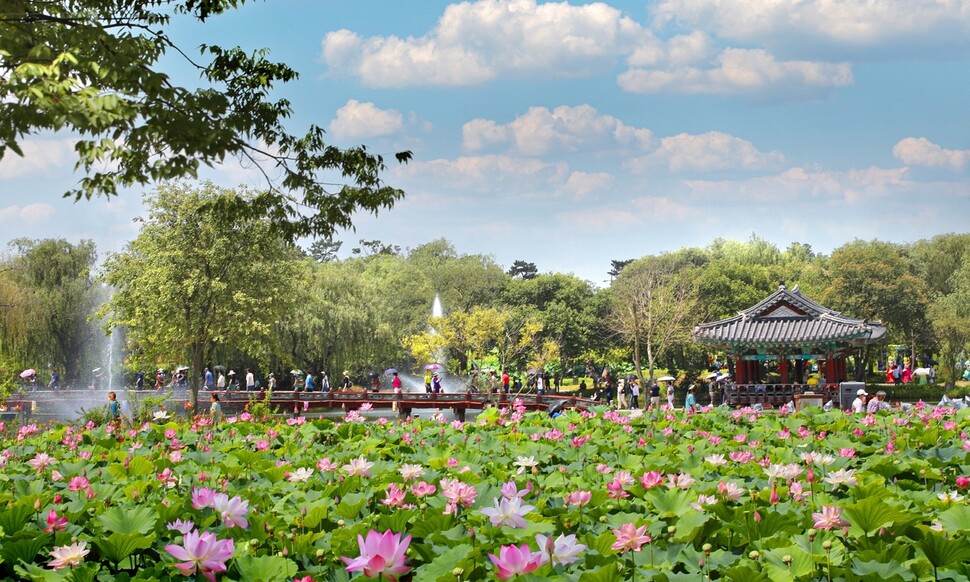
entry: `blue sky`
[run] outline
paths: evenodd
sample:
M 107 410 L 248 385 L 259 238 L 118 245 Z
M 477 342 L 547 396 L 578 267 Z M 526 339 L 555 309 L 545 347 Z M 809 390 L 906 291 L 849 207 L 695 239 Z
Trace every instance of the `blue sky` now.
M 366 144 L 378 154 L 412 149 L 413 163 L 389 168 L 385 180 L 406 190 L 407 197 L 388 212 L 355 217 L 356 231 L 339 235 L 349 248 L 362 238 L 413 247 L 444 236 L 461 252 L 490 254 L 505 268 L 518 258 L 536 263 L 541 271 L 571 272 L 601 285 L 611 261 L 709 243 L 716 237 L 748 239 L 753 233 L 783 247 L 796 240 L 825 253 L 855 238 L 907 242 L 945 232 L 965 232 L 970 218 L 970 0 L 670 0 L 584 4 L 529 1 L 423 2 L 286 0 L 254 3 L 202 25 L 179 21 L 175 36 L 189 49 L 205 42 L 271 48 L 271 56 L 296 68 L 303 77 L 279 93 L 294 102 L 293 131 L 312 123 L 324 126 L 336 145 Z M 141 192 L 131 191 L 114 200 L 64 201 L 58 195 L 75 182 L 69 135 L 33 136 L 24 144 L 27 158 L 0 161 L 0 227 L 6 236 L 93 238 L 102 251 L 118 250 L 136 234 Z M 230 163 L 204 175 L 221 184 L 260 184 L 258 176 Z M 192 84 L 188 71 L 175 62 L 174 75 Z

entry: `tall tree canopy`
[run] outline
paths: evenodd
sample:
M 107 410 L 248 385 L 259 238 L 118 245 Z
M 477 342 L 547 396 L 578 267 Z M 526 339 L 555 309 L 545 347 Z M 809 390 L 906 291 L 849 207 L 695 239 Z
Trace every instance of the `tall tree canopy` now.
M 30 367 L 56 369 L 66 384 L 77 385 L 91 381 L 85 371 L 104 365 L 99 352 L 105 343 L 98 339 L 104 335 L 89 318 L 96 310 L 99 299 L 98 288 L 93 283 L 92 271 L 96 262 L 97 254 L 94 243 L 88 239 L 75 245 L 63 239 L 19 239 L 10 243 L 15 252 L 10 264 L 12 275 L 22 291 L 19 301 L 11 307 L 11 323 L 21 317 L 25 319 L 23 353 Z
M 161 362 L 182 363 L 187 359 L 193 381 L 193 403 L 197 396 L 199 372 L 210 361 L 216 345 L 243 350 L 257 357 L 268 358 L 276 342 L 272 327 L 301 300 L 297 277 L 301 263 L 295 251 L 259 220 L 244 218 L 227 222 L 211 210 L 214 203 L 244 195 L 207 184 L 199 188 L 167 184 L 146 198 L 151 218 L 124 252 L 110 256 L 104 266 L 105 281 L 117 290 L 105 308 L 110 317 L 109 325 L 125 325 L 132 358 L 147 368 Z
M 191 56 L 174 42 L 169 30 L 174 17 L 204 21 L 245 4 L 245 0 L 6 0 L 0 16 L 0 159 L 9 152 L 24 155 L 20 144 L 26 135 L 64 130 L 81 137 L 76 145 L 77 167 L 86 173 L 77 187 L 66 194 L 77 198 L 117 194 L 120 188 L 157 181 L 196 177 L 201 165 L 214 165 L 234 156 L 262 169 L 269 188 L 257 196 L 222 201 L 232 212 L 268 217 L 272 225 L 291 238 L 313 234 L 329 235 L 337 228 L 350 226 L 352 213 L 359 209 L 374 211 L 391 206 L 404 193 L 383 184 L 378 174 L 385 168 L 384 159 L 360 147 L 343 150 L 327 144 L 321 127 L 311 125 L 303 135 L 291 134 L 284 125 L 292 110 L 289 101 L 270 97 L 276 84 L 295 81 L 299 74 L 287 65 L 268 61 L 265 50 L 248 53 L 241 49 L 202 44 L 199 56 Z M 203 85 L 195 89 L 178 86 L 162 68 L 163 61 L 173 52 L 198 71 Z M 410 160 L 410 151 L 396 154 L 398 161 Z

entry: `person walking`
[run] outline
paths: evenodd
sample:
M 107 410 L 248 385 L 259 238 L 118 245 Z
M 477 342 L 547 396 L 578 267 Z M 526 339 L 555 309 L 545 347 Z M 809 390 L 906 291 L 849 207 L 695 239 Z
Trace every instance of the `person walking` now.
M 343 375 L 341 387 L 343 391 L 349 391 L 352 387 L 352 382 L 349 376 L 349 371 L 345 370 L 343 373 Z
M 639 409 L 640 407 L 639 401 L 640 391 L 639 379 L 635 379 L 630 382 L 631 398 L 630 407 L 634 409 Z
M 673 410 L 674 408 L 675 390 L 672 382 L 667 384 L 666 392 L 666 396 L 668 409 Z
M 392 380 L 392 389 L 394 396 L 394 400 L 392 404 L 392 410 L 396 412 L 398 408 L 398 400 L 402 391 L 402 382 L 399 376 L 398 372 L 394 372 Z
M 255 391 L 255 379 L 254 375 L 250 369 L 246 367 L 245 384 L 245 391 Z
M 649 405 L 651 409 L 655 410 L 659 409 L 660 405 L 660 390 L 659 386 L 656 382 L 652 382 L 650 386 L 649 391 L 650 397 L 650 401 Z
M 442 392 L 442 387 L 439 375 L 436 371 L 432 377 L 432 393 L 438 394 Z
M 617 407 L 620 409 L 624 409 L 628 408 L 628 402 L 627 398 L 628 392 L 628 388 L 625 380 L 622 378 L 618 380 L 617 403 Z
M 212 372 L 210 371 L 208 367 L 205 367 L 203 372 L 203 390 L 211 391 L 214 387 L 214 381 Z

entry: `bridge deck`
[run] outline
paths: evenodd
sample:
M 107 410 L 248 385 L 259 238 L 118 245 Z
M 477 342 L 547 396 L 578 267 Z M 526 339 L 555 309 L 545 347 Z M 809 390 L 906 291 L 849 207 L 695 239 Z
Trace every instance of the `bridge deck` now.
M 298 392 L 277 390 L 272 393 L 269 403 L 284 412 L 321 412 L 329 410 L 358 410 L 366 405 L 373 409 L 390 409 L 396 407 L 400 414 L 408 415 L 415 409 L 450 409 L 463 418 L 465 410 L 479 410 L 490 406 L 507 407 L 517 398 L 527 411 L 548 410 L 554 405 L 563 408 L 587 408 L 595 404 L 592 400 L 560 394 L 523 394 L 519 395 L 468 393 L 439 393 L 345 392 L 341 391 L 319 392 Z M 7 400 L 8 414 L 17 410 L 42 415 L 53 410 L 88 410 L 103 406 L 107 401 L 103 392 L 93 392 L 82 390 L 39 391 L 21 395 Z M 225 414 L 241 413 L 252 400 L 261 400 L 266 397 L 266 392 L 220 391 L 219 396 Z M 189 396 L 185 389 L 168 392 L 167 406 L 181 409 Z M 166 393 L 150 390 L 131 392 L 137 398 L 157 396 Z M 208 406 L 209 392 L 200 391 L 199 399 L 204 409 Z M 125 399 L 120 392 L 119 399 Z

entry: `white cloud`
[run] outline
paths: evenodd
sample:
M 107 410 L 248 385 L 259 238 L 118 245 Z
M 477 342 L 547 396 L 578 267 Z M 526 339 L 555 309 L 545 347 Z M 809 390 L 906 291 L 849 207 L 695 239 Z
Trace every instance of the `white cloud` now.
M 652 8 L 656 27 L 672 22 L 715 32 L 719 37 L 743 42 L 762 41 L 784 43 L 794 39 L 826 41 L 852 46 L 888 45 L 910 40 L 933 44 L 951 42 L 966 43 L 966 36 L 970 31 L 970 7 L 965 0 L 744 0 L 662 0 Z
M 619 86 L 629 92 L 641 94 L 663 93 L 668 92 L 690 94 L 753 94 L 767 92 L 783 93 L 793 97 L 811 97 L 835 88 L 853 84 L 852 66 L 844 63 L 839 64 L 809 61 L 780 61 L 763 49 L 744 49 L 730 48 L 723 50 L 709 66 L 689 66 L 665 69 L 632 68 L 618 76 Z
M 533 159 L 502 155 L 461 156 L 453 160 L 440 159 L 423 162 L 413 162 L 399 169 L 401 175 L 422 184 L 432 185 L 439 192 L 458 190 L 492 193 L 499 195 L 555 191 L 568 177 L 568 166 L 564 163 L 548 163 Z
M 654 152 L 631 161 L 628 165 L 633 172 L 640 173 L 657 166 L 663 166 L 673 172 L 696 171 L 708 171 L 732 169 L 755 170 L 778 166 L 786 161 L 784 156 L 778 151 L 764 152 L 760 151 L 749 141 L 721 132 L 708 132 L 703 134 L 693 135 L 684 133 L 673 136 L 662 138 L 659 146 Z
M 381 109 L 369 102 L 363 103 L 350 99 L 344 106 L 337 110 L 335 119 L 330 122 L 330 134 L 339 139 L 363 139 L 392 134 L 401 130 L 403 126 L 403 117 L 401 113 L 392 109 Z
M 907 178 L 907 168 L 883 168 L 873 167 L 840 171 L 825 171 L 811 172 L 795 167 L 776 175 L 756 177 L 744 180 L 724 180 L 720 181 L 688 180 L 684 182 L 694 193 L 724 202 L 757 203 L 779 203 L 789 201 L 803 200 L 807 198 L 840 202 L 856 203 L 873 198 L 881 198 L 890 193 L 904 190 L 913 185 Z
M 641 228 L 645 224 L 651 224 L 661 220 L 668 222 L 677 222 L 691 220 L 699 214 L 699 210 L 667 196 L 642 196 L 620 203 L 610 203 L 595 207 L 564 211 L 558 215 L 559 221 L 565 224 L 580 224 L 585 229 L 593 231 L 606 230 L 611 233 L 620 230 Z
M 536 75 L 576 76 L 598 71 L 605 65 L 611 67 L 616 55 L 627 52 L 645 33 L 642 27 L 607 4 L 596 2 L 575 7 L 566 2 L 537 4 L 535 0 L 481 0 L 449 5 L 434 29 L 425 36 L 402 39 L 394 36 L 363 38 L 348 30 L 330 32 L 323 40 L 323 57 L 332 71 L 358 75 L 366 86 L 393 87 L 416 85 L 468 85 L 482 83 L 504 73 Z
M 468 151 L 480 151 L 493 146 L 513 145 L 516 151 L 526 155 L 537 156 L 560 152 L 583 152 L 609 150 L 617 148 L 631 148 L 640 151 L 652 145 L 653 137 L 651 130 L 628 126 L 613 116 L 600 114 L 590 105 L 560 106 L 552 110 L 542 107 L 534 107 L 508 124 L 500 125 L 491 120 L 477 119 L 465 124 L 463 128 L 463 148 Z
M 24 206 L 12 205 L 0 209 L 0 224 L 10 221 L 22 222 L 31 225 L 40 224 L 54 213 L 54 207 L 46 203 L 34 203 Z
M 941 167 L 949 167 L 955 169 L 962 169 L 970 160 L 970 150 L 956 150 L 946 149 L 934 143 L 923 137 L 918 138 L 908 137 L 899 141 L 893 148 L 894 157 L 907 165 Z
M 602 192 L 607 190 L 614 184 L 615 180 L 614 176 L 605 172 L 589 173 L 576 171 L 571 173 L 562 188 L 564 192 L 570 195 L 575 199 L 581 199 L 598 192 Z
M 58 139 L 42 140 L 36 139 L 34 140 L 25 140 L 19 143 L 24 155 L 22 157 L 8 149 L 0 163 L 0 180 L 37 173 L 43 173 L 48 174 L 53 168 L 64 167 L 73 159 L 75 139 Z

